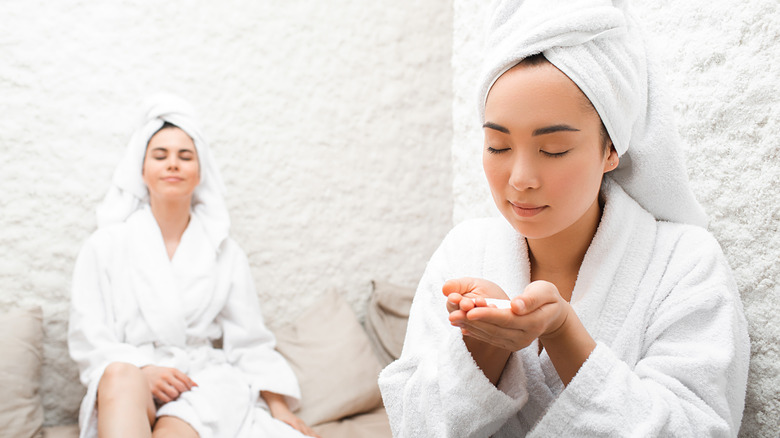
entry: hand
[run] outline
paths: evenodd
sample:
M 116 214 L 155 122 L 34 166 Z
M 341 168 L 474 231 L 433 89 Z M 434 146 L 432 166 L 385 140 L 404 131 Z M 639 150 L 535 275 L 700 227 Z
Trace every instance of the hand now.
M 188 376 L 177 369 L 173 368 L 152 366 L 146 366 L 141 369 L 148 382 L 152 394 L 155 399 L 164 404 L 177 399 L 181 393 L 188 391 L 197 386 Z
M 319 438 L 319 436 L 310 428 L 300 418 L 293 414 L 282 395 L 268 391 L 261 391 L 260 393 L 271 411 L 271 415 L 276 419 L 282 421 L 305 435 Z
M 450 320 L 453 325 L 460 327 L 464 335 L 508 351 L 517 351 L 528 346 L 537 338 L 544 339 L 555 335 L 565 324 L 572 309 L 570 305 L 560 295 L 554 284 L 544 281 L 534 281 L 526 287 L 523 293 L 512 299 L 510 309 L 499 309 L 485 305 L 479 305 L 479 298 L 475 298 L 473 307 L 467 303 L 459 303 L 459 309 L 450 313 Z M 448 310 L 450 307 L 450 300 L 448 296 Z M 490 291 L 495 295 L 495 289 Z M 489 297 L 497 298 L 493 294 Z
M 507 294 L 496 284 L 487 280 L 476 278 L 461 278 L 446 281 L 442 288 L 442 292 L 447 298 L 447 309 L 450 314 L 450 321 L 465 321 L 465 313 L 476 307 L 488 307 L 485 298 L 504 299 L 508 299 Z
M 272 415 L 277 419 L 284 422 L 305 435 L 319 438 L 319 436 L 310 428 L 300 418 L 295 415 L 288 409 L 284 412 L 285 411 Z

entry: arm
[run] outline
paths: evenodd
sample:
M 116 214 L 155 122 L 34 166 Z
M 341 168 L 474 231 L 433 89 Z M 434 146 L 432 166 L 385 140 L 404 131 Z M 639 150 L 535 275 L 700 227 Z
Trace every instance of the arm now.
M 734 436 L 738 432 L 744 399 L 749 349 L 745 323 L 735 285 L 717 244 L 712 239 L 684 238 L 675 246 L 676 253 L 669 259 L 664 258 L 663 276 L 659 284 L 653 283 L 654 294 L 640 310 L 640 317 L 626 321 L 642 338 L 630 337 L 618 342 L 638 343 L 641 356 L 631 360 L 631 354 L 621 356 L 604 343 L 595 343 L 580 324 L 569 326 L 573 312 L 569 313 L 561 328 L 542 335 L 541 339 L 566 387 L 535 427 L 532 436 L 588 436 L 598 434 L 621 436 Z M 472 334 L 478 338 L 489 332 L 497 344 L 516 342 L 517 334 L 508 330 L 521 319 L 522 307 L 517 296 L 510 309 L 477 308 L 468 312 L 468 320 L 480 320 Z M 490 321 L 499 328 L 484 327 Z M 638 323 L 645 329 L 635 329 Z
M 476 363 L 466 345 L 459 329 L 450 325 L 446 308 L 446 298 L 440 293 L 445 279 L 452 276 L 453 266 L 458 266 L 460 251 L 454 250 L 459 247 L 458 241 L 452 242 L 452 232 L 432 257 L 418 287 L 411 309 L 407 332 L 401 357 L 384 369 L 380 375 L 379 384 L 394 436 L 487 437 L 499 430 L 503 424 L 521 408 L 529 396 L 520 382 L 510 393 L 501 392 L 493 385 Z M 521 366 L 518 360 L 516 366 Z
M 304 434 L 309 436 L 320 437 L 310 428 L 299 418 L 292 413 L 288 406 L 284 396 L 268 391 L 261 391 L 261 396 L 269 407 L 272 416 L 278 420 L 282 421 Z
M 673 254 L 665 263 L 663 276 L 655 288 L 655 298 L 648 309 L 649 313 L 641 342 L 640 356 L 634 362 L 621 358 L 607 345 L 599 343 L 588 360 L 537 426 L 539 434 L 591 435 L 599 423 L 613 435 L 695 436 L 736 436 L 739 429 L 744 401 L 749 355 L 749 342 L 746 325 L 735 282 L 717 243 L 706 231 L 698 229 L 682 236 L 676 244 Z M 557 423 L 575 412 L 585 410 L 594 414 L 589 417 L 580 416 L 564 425 Z
M 108 364 L 114 362 L 126 362 L 140 367 L 150 364 L 154 358 L 151 346 L 139 347 L 122 342 L 113 327 L 113 304 L 111 300 L 111 285 L 107 275 L 107 268 L 100 263 L 108 258 L 104 253 L 101 258 L 98 253 L 102 236 L 93 235 L 86 242 L 76 261 L 73 277 L 68 334 L 69 353 L 78 366 L 82 383 L 86 385 L 102 376 L 103 371 Z
M 231 245 L 225 248 L 225 262 L 230 264 L 231 282 L 229 293 L 224 307 L 217 318 L 223 332 L 223 348 L 230 363 L 242 371 L 247 377 L 253 393 L 259 395 L 261 390 L 283 395 L 287 405 L 292 411 L 298 408 L 300 397 L 300 391 L 295 374 L 287 362 L 275 349 L 275 338 L 265 325 L 246 257 L 233 241 Z

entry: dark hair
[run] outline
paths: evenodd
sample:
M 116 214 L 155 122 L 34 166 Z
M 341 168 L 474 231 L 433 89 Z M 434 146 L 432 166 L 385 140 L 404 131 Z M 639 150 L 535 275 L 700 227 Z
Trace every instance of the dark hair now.
M 608 155 L 613 146 L 606 128 L 601 117 L 596 110 L 592 103 L 583 92 L 582 95 L 584 97 L 583 104 L 587 109 L 596 113 L 599 117 L 600 123 L 601 123 L 600 134 L 604 156 Z M 541 53 L 537 53 L 529 56 L 520 61 L 517 65 L 521 65 L 531 67 L 540 66 L 546 64 L 554 65 Z
M 164 121 L 163 125 L 156 131 L 151 135 L 153 136 L 164 129 L 175 128 L 179 128 L 178 126 L 174 124 L 167 121 Z

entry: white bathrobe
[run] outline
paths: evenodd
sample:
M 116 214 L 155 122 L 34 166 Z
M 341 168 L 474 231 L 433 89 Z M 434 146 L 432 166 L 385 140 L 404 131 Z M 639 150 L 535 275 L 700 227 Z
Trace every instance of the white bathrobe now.
M 502 217 L 463 222 L 451 231 L 429 262 L 414 299 L 402 356 L 382 371 L 379 383 L 395 437 L 495 437 L 676 436 L 737 436 L 744 404 L 749 354 L 747 328 L 736 286 L 718 243 L 706 230 L 693 226 L 657 221 L 607 177 L 603 189 L 606 203 L 602 220 L 580 270 L 570 303 L 598 345 L 568 386 L 564 387 L 546 351 L 539 355 L 537 342 L 511 355 L 496 388 L 488 381 L 468 352 L 459 329 L 450 325 L 441 288 L 445 280 L 467 276 L 485 278 L 498 284 L 511 297 L 518 295 L 529 282 L 530 270 L 525 240 Z
M 296 378 L 284 358 L 274 350 L 275 338 L 264 325 L 246 256 L 232 239 L 227 238 L 215 250 L 198 214 L 194 212 L 173 258 L 169 259 L 156 221 L 148 205 L 134 212 L 126 221 L 100 228 L 88 239 L 77 260 L 74 273 L 69 334 L 69 351 L 79 367 L 81 380 L 88 388 L 80 410 L 81 437 L 97 437 L 96 391 L 105 367 L 112 362 L 124 362 L 139 366 L 152 365 L 177 368 L 193 379 L 199 386 L 181 394 L 179 398 L 160 407 L 156 415 L 172 415 L 185 420 L 197 430 L 201 437 L 288 436 L 303 436 L 296 431 L 270 416 L 258 391 L 265 390 L 284 395 L 291 409 L 296 408 L 300 394 Z M 212 341 L 222 338 L 222 349 L 213 348 Z

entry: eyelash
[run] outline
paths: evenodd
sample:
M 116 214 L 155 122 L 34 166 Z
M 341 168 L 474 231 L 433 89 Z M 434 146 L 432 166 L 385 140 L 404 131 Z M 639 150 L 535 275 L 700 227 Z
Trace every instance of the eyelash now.
M 567 151 L 569 150 L 558 153 L 551 153 L 544 151 L 539 151 L 544 155 L 553 158 L 559 158 L 563 156 L 569 152 Z
M 509 150 L 511 148 L 500 149 L 496 149 L 491 147 L 487 147 L 487 151 L 492 154 L 499 154 Z

